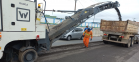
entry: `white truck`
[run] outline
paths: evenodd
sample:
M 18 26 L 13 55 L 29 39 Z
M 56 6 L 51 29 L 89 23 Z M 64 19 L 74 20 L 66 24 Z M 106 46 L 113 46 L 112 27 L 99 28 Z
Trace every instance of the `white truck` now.
M 23 62 L 33 62 L 37 59 L 38 55 L 38 53 L 42 50 L 48 50 L 50 49 L 53 42 L 54 42 L 67 33 L 71 30 L 72 30 L 84 22 L 89 18 L 101 11 L 108 9 L 115 8 L 119 16 L 120 21 L 121 20 L 121 16 L 119 11 L 117 7 L 119 7 L 119 3 L 117 1 L 115 2 L 103 2 L 92 5 L 84 9 L 80 9 L 77 11 L 75 11 L 74 15 L 67 17 L 66 16 L 66 20 L 49 30 L 47 30 L 45 26 L 40 24 L 41 17 L 45 14 L 42 9 L 39 3 L 38 7 L 37 4 L 37 0 L 32 1 L 28 0 L 0 0 L 0 59 L 4 59 L 5 61 L 6 62 L 18 61 Z M 46 2 L 45 3 L 46 5 Z

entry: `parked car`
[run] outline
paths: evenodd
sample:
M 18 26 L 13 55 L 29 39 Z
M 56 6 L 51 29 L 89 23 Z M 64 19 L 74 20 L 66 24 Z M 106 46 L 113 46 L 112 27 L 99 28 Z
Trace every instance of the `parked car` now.
M 83 37 L 83 35 L 82 37 L 84 30 L 83 28 L 74 28 L 76 29 L 72 30 L 61 38 L 62 39 L 67 39 L 68 41 L 72 39 L 81 39 L 82 41 Z

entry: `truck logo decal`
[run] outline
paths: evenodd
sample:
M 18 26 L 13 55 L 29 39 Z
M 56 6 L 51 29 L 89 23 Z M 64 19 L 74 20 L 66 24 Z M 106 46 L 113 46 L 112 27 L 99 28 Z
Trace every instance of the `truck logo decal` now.
M 17 18 L 16 16 L 17 20 L 18 21 L 30 22 L 30 10 L 28 9 L 21 8 L 17 8 L 16 14 L 17 12 Z
M 24 18 L 26 18 L 28 14 L 28 11 L 26 14 L 24 13 L 23 12 L 22 15 L 20 10 L 19 13 L 22 19 L 24 14 Z

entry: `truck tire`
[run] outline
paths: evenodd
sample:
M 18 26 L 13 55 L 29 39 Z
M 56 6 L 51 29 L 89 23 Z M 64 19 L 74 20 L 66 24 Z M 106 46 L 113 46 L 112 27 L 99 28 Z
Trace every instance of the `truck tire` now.
M 136 44 L 139 44 L 139 42 L 136 42 Z
M 135 43 L 135 44 L 139 44 L 138 40 L 139 41 L 138 37 L 137 36 L 137 39 Z
M 130 38 L 132 39 L 131 42 L 131 48 L 134 44 L 134 37 Z
M 126 47 L 129 48 L 131 44 L 129 41 L 127 45 L 126 43 Z
M 32 62 L 36 61 L 38 56 L 36 51 L 33 49 L 28 49 L 28 50 L 21 52 L 19 52 L 19 61 L 22 62 Z
M 127 45 L 126 43 L 126 46 L 128 49 L 131 45 L 131 38 L 129 38 L 128 43 Z

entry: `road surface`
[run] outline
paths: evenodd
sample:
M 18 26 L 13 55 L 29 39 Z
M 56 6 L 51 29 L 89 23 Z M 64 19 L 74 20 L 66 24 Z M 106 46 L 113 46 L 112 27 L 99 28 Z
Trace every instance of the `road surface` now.
M 68 40 L 59 40 L 53 43 L 52 46 L 58 46 L 65 45 L 74 44 L 83 43 L 83 40 L 73 39 L 75 40 L 66 41 Z M 101 41 L 102 37 L 93 37 L 92 41 L 89 42 L 103 41 L 102 40 Z
M 113 43 L 107 44 L 102 43 L 104 42 L 100 42 L 98 41 L 102 39 L 101 38 L 97 37 L 92 40 L 94 41 L 89 41 L 92 43 L 89 43 L 89 48 L 84 48 L 84 46 L 82 42 L 82 40 L 71 40 L 73 41 L 57 40 L 59 41 L 55 42 L 55 46 L 53 43 L 53 48 L 49 51 L 42 51 L 42 53 L 39 53 L 39 57 L 36 62 L 139 62 L 139 44 L 134 44 L 134 46 L 129 48 L 124 47 L 123 45 Z M 76 44 L 74 45 L 68 45 L 70 44 Z M 59 46 L 61 45 L 67 45 L 65 46 Z M 57 46 L 59 47 L 54 47 Z M 98 42 L 95 42 L 96 41 Z M 79 43 L 81 44 L 78 44 Z
M 83 47 L 80 49 L 76 49 L 68 51 L 66 51 L 55 53 L 49 54 L 49 53 L 43 56 L 40 56 L 37 61 L 38 62 L 139 62 L 139 44 L 135 44 L 133 47 L 129 48 L 124 47 L 121 45 L 113 43 L 109 44 L 104 44 L 96 46 L 93 46 L 89 45 L 89 48 L 83 48 Z

